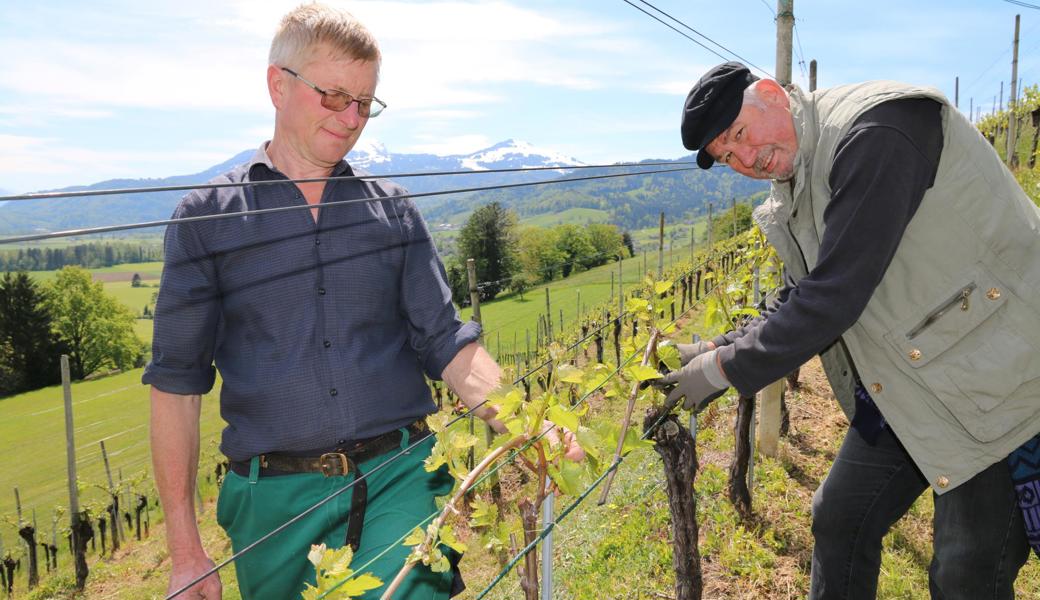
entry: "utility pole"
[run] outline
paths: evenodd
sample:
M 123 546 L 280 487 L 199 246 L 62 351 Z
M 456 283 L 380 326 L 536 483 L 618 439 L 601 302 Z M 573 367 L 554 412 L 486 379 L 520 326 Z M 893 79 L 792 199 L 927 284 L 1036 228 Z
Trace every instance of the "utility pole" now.
M 790 85 L 792 76 L 792 42 L 794 21 L 793 0 L 778 0 L 776 20 L 777 31 L 776 52 L 776 67 L 775 72 L 777 81 L 783 86 Z
M 1009 168 L 1017 166 L 1016 138 L 1017 128 L 1017 117 L 1015 114 L 1015 106 L 1017 103 L 1018 59 L 1020 26 L 1020 15 L 1016 14 L 1015 19 L 1013 46 L 1013 54 L 1011 83 L 1008 109 L 1009 110 L 1007 140 L 1007 164 Z
M 809 78 L 809 91 L 814 92 L 817 88 L 817 62 L 814 58 L 810 61 Z
M 955 108 L 959 108 L 959 76 L 955 78 Z

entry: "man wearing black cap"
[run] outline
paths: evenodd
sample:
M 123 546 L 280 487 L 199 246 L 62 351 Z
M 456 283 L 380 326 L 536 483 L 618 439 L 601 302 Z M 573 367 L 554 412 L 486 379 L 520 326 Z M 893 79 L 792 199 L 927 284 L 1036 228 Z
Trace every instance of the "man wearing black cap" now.
M 813 498 L 814 547 L 810 598 L 875 598 L 883 536 L 929 485 L 935 493 L 934 554 L 929 573 L 933 599 L 1014 598 L 1013 583 L 1028 554 L 1029 542 L 1040 548 L 1039 514 L 1035 492 L 1040 492 L 1040 260 L 1040 213 L 978 132 L 937 90 L 887 81 L 842 86 L 807 94 L 752 75 L 743 64 L 730 62 L 715 67 L 700 79 L 685 99 L 681 138 L 703 169 L 718 161 L 749 177 L 772 180 L 772 194 L 753 216 L 783 259 L 791 281 L 767 317 L 709 342 L 680 346 L 684 367 L 660 379 L 660 385 L 675 385 L 670 398 L 686 397 L 685 407 L 700 409 L 731 386 L 747 397 L 819 353 L 836 395 L 852 425 L 832 468 Z

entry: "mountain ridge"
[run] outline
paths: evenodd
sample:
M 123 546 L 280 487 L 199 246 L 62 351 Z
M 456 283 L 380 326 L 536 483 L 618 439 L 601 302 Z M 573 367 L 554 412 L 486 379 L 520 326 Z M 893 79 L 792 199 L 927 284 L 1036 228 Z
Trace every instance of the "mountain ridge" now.
M 621 178 L 431 196 L 419 199 L 420 208 L 430 222 L 458 223 L 477 206 L 493 200 L 506 204 L 524 216 L 552 214 L 572 208 L 593 208 L 610 211 L 612 220 L 622 227 L 635 227 L 663 209 L 671 218 L 703 213 L 707 202 L 721 202 L 728 196 L 743 197 L 765 189 L 765 185 L 721 169 L 703 172 L 698 170 L 653 175 L 647 174 Z M 413 173 L 399 182 L 414 194 L 558 179 L 576 173 L 567 167 L 588 166 L 578 159 L 516 139 L 508 139 L 472 153 L 449 155 L 394 153 L 375 140 L 359 144 L 346 158 L 354 166 L 376 175 Z M 165 191 L 89 197 L 45 199 L 5 203 L 0 208 L 0 234 L 15 235 L 168 219 L 184 191 Z M 250 159 L 256 149 L 250 149 L 197 173 L 159 178 L 117 179 L 47 191 L 77 191 L 202 184 Z M 497 168 L 559 167 L 546 171 L 500 173 Z M 582 169 L 581 176 L 612 173 L 617 169 Z M 690 156 L 666 162 L 689 162 Z M 421 175 L 436 172 L 452 172 L 446 175 Z M 649 167 L 634 167 L 633 171 L 646 171 Z

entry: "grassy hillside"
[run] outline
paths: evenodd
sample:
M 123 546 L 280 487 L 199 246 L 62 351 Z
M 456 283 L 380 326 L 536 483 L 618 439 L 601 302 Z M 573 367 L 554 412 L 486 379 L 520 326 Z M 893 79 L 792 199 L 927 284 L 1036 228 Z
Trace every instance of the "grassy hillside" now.
M 611 221 L 609 212 L 603 210 L 587 208 L 572 208 L 556 213 L 548 213 L 526 218 L 521 221 L 521 225 L 544 227 L 549 227 L 564 224 L 586 225 L 592 223 L 606 223 Z
M 824 379 L 818 361 L 813 361 L 802 370 L 802 389 L 790 396 L 792 435 L 782 439 L 777 458 L 756 456 L 752 522 L 742 523 L 726 497 L 727 466 L 732 457 L 735 398 L 727 395 L 701 416 L 697 444 L 699 467 L 696 485 L 705 598 L 739 598 L 743 600 L 790 600 L 806 597 L 812 543 L 809 510 L 811 497 L 830 465 L 848 426 Z M 609 502 L 601 507 L 595 504 L 596 493 L 578 507 L 554 530 L 554 597 L 581 600 L 674 597 L 668 508 L 660 462 L 653 450 L 643 449 L 629 455 L 620 469 Z M 932 501 L 925 493 L 885 539 L 878 598 L 927 600 L 927 567 L 930 560 Z M 162 597 L 169 565 L 162 530 L 154 518 L 152 538 L 121 551 L 116 560 L 95 562 L 85 598 L 110 600 L 135 600 Z M 469 588 L 458 598 L 473 600 L 499 571 L 499 563 L 482 549 L 472 546 L 461 566 Z M 231 554 L 226 539 L 214 521 L 213 486 L 204 487 L 210 500 L 200 517 L 206 547 L 217 561 Z M 1017 598 L 1040 600 L 1040 561 L 1032 558 L 1018 578 Z M 497 600 L 521 598 L 516 573 L 510 573 L 487 597 Z M 592 401 L 594 418 L 618 420 L 623 410 L 622 402 Z M 51 591 L 34 598 L 67 598 L 68 578 L 51 579 Z M 239 599 L 231 569 L 223 574 L 225 600 Z M 674 338 L 684 339 L 700 328 L 694 319 Z M 556 515 L 574 499 L 567 497 L 557 500 Z
M 526 350 L 526 335 L 530 334 L 532 348 L 535 342 L 538 317 L 546 313 L 546 289 L 548 289 L 554 333 L 560 332 L 560 313 L 562 309 L 563 328 L 571 327 L 577 318 L 587 316 L 589 311 L 610 301 L 612 296 L 611 280 L 614 279 L 613 297 L 617 299 L 618 266 L 616 262 L 571 275 L 570 277 L 532 288 L 523 294 L 513 293 L 499 295 L 495 300 L 481 305 L 481 315 L 484 326 L 484 343 L 494 355 Z M 658 253 L 653 251 L 623 260 L 622 268 L 623 285 L 629 287 L 644 279 L 646 271 L 657 271 Z M 690 260 L 690 246 L 686 244 L 669 252 L 666 247 L 664 262 L 666 270 L 671 264 Z M 469 319 L 472 311 L 468 306 L 461 311 L 462 319 Z

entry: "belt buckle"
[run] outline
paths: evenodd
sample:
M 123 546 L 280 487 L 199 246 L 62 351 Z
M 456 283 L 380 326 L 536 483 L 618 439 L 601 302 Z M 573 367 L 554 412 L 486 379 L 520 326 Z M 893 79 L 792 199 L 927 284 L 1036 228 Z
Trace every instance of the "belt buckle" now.
M 346 453 L 327 453 L 320 456 L 319 463 L 322 474 L 326 477 L 337 476 L 345 476 L 350 472 L 349 463 Z

